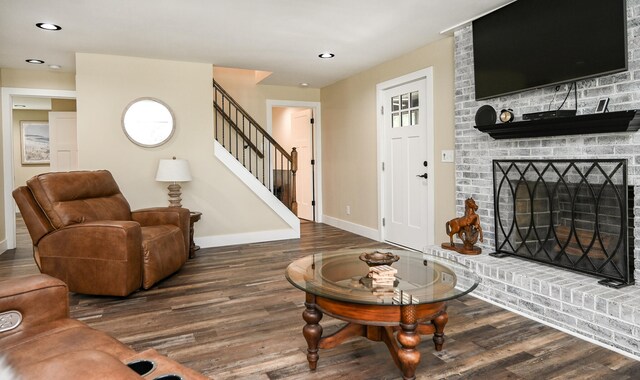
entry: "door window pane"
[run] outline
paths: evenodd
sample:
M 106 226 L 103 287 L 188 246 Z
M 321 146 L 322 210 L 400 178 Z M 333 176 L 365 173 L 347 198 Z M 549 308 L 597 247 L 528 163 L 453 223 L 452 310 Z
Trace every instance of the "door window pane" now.
M 419 110 L 417 109 L 415 109 L 410 111 L 411 113 L 411 125 L 417 125 L 419 122 L 418 118 Z
M 392 112 L 394 111 L 398 111 L 400 108 L 400 96 L 396 96 L 391 99 L 391 108 Z
M 398 113 L 393 113 L 392 116 L 392 128 L 396 128 L 401 126 L 400 121 L 400 114 Z
M 403 126 L 407 126 L 411 125 L 410 120 L 409 113 L 408 111 L 404 111 L 401 113 L 402 125 Z
M 419 105 L 419 94 L 417 91 L 411 93 L 410 96 L 411 101 L 410 102 L 410 106 L 411 108 L 418 107 Z
M 402 95 L 401 96 L 401 109 L 404 109 L 402 110 L 409 108 L 409 94 L 404 94 Z

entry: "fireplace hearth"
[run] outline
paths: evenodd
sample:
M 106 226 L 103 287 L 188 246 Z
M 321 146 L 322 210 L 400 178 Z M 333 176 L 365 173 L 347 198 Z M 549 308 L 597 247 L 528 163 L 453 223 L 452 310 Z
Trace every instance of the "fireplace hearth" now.
M 617 288 L 633 284 L 633 253 L 634 249 L 633 230 L 633 187 L 627 185 L 627 160 L 493 160 L 494 212 L 496 251 L 493 255 L 498 257 L 515 256 L 601 277 L 600 284 Z

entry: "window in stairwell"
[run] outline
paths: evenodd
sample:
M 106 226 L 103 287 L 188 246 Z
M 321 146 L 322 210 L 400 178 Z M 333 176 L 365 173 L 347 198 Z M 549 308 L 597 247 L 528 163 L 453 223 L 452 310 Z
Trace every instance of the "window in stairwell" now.
M 415 92 L 407 93 L 392 97 L 391 100 L 391 115 L 392 121 L 391 126 L 394 128 L 417 125 L 419 121 L 419 95 L 417 91 Z

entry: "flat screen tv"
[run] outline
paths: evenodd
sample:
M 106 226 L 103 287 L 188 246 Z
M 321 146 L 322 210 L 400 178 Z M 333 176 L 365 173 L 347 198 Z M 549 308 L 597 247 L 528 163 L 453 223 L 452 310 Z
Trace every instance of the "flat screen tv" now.
M 627 70 L 626 0 L 519 0 L 472 22 L 475 78 L 475 94 L 477 100 L 486 99 L 530 89 L 574 81 Z

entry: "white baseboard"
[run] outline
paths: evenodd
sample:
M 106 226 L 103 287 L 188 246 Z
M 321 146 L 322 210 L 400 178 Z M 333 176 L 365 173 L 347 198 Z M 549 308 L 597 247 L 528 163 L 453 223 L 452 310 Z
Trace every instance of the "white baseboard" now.
M 1 241 L 0 242 L 0 254 L 1 254 L 8 250 L 8 244 L 6 239 Z
M 376 229 L 375 229 L 357 224 L 339 219 L 325 215 L 322 216 L 323 223 L 327 224 L 340 229 L 362 236 L 372 239 L 372 240 L 381 241 L 380 232 Z
M 295 231 L 294 229 L 284 229 L 280 230 L 260 231 L 223 235 L 219 235 L 200 237 L 194 237 L 194 243 L 202 248 L 207 248 L 243 244 L 282 240 L 293 239 L 298 239 L 300 236 L 299 231 Z

